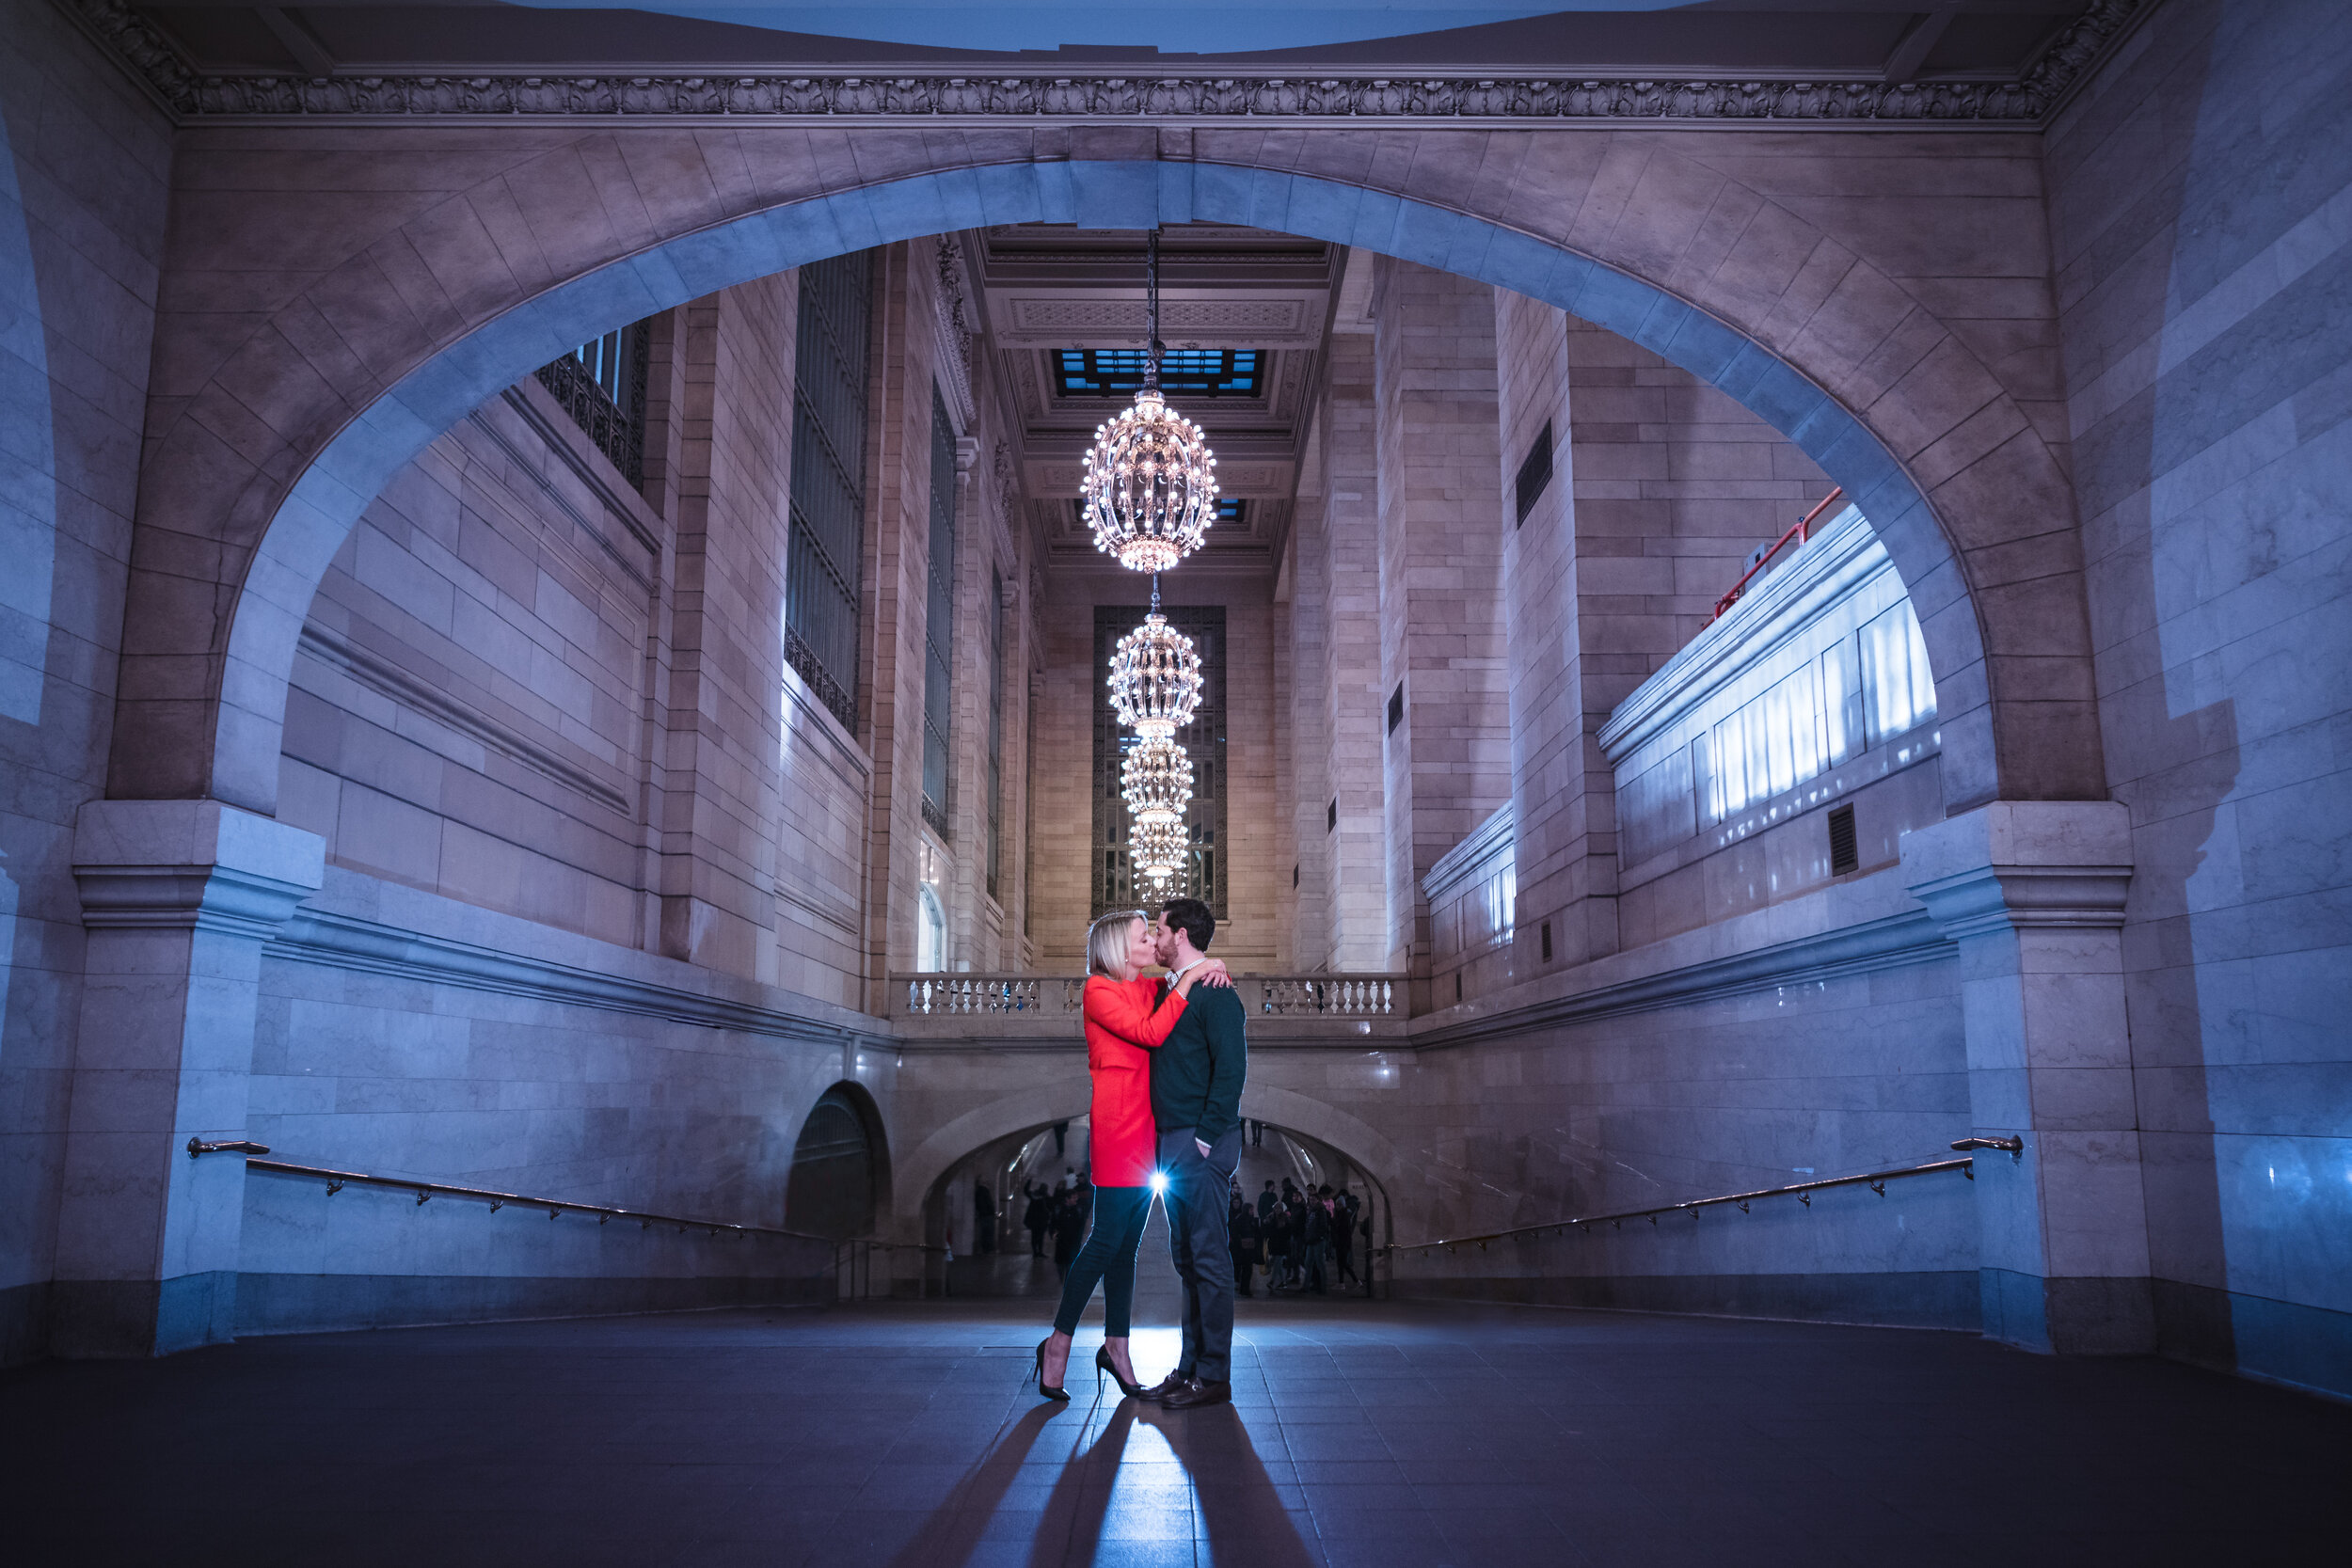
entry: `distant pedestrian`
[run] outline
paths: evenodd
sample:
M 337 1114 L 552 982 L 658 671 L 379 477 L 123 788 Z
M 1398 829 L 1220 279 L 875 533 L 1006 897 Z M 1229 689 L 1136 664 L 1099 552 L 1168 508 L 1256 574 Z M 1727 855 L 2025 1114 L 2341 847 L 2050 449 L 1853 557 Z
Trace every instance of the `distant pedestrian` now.
M 1337 1273 L 1340 1282 L 1357 1281 L 1358 1277 L 1353 1261 L 1359 1224 L 1359 1206 L 1355 1196 L 1343 1184 L 1334 1201 L 1333 1243 Z
M 1024 1182 L 1027 1199 L 1024 1213 L 1024 1227 L 1029 1230 L 1032 1241 L 1031 1256 L 1038 1259 L 1044 1256 L 1044 1236 L 1051 1223 L 1051 1210 L 1044 1191 L 1031 1183 Z
M 1320 1295 L 1327 1292 L 1326 1260 L 1330 1250 L 1330 1214 L 1326 1203 L 1318 1197 L 1308 1200 L 1305 1218 L 1306 1287 L 1311 1293 Z
M 984 1183 L 976 1183 L 974 1191 L 975 1219 L 975 1254 L 988 1254 L 996 1251 L 996 1228 L 997 1213 L 995 1198 L 992 1189 Z
M 1279 1291 L 1283 1284 L 1285 1257 L 1287 1252 L 1287 1234 L 1282 1209 L 1279 1202 L 1266 1212 L 1260 1223 L 1260 1245 L 1269 1296 Z
M 1254 1295 L 1252 1285 L 1257 1266 L 1261 1234 L 1261 1228 L 1254 1212 L 1236 1193 L 1229 1217 L 1230 1239 L 1237 1291 L 1242 1297 Z

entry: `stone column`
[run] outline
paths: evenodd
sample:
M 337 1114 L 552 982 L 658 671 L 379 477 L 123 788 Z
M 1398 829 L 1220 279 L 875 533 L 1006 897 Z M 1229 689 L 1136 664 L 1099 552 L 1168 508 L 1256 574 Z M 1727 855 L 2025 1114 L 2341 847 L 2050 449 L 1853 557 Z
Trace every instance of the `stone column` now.
M 2020 1155 L 1979 1150 L 1976 1166 L 1984 1332 L 1988 1337 L 2037 1350 L 2082 1354 L 2138 1354 L 2155 1349 L 2139 1136 L 2122 975 L 2121 931 L 2132 863 L 2128 811 L 2122 803 L 2001 801 L 1903 836 L 1900 854 L 1908 886 L 1959 946 L 1974 1129 L 1981 1138 L 2022 1137 Z
M 80 809 L 73 855 L 87 940 L 52 1303 L 52 1352 L 88 1357 L 155 1355 L 232 1338 L 245 1177 L 244 1161 L 230 1154 L 191 1157 L 188 1142 L 244 1139 L 262 945 L 323 879 L 324 841 L 317 835 L 211 801 L 97 800 Z
M 790 391 L 798 298 L 796 278 L 765 278 L 697 300 L 681 309 L 675 342 L 683 387 L 672 416 L 679 434 L 673 482 L 675 512 L 667 705 L 662 714 L 662 791 L 658 800 L 660 954 L 769 985 L 780 978 L 774 894 L 781 784 L 781 753 L 785 515 L 788 503 Z
M 1374 322 L 1379 526 L 1379 610 L 1390 967 L 1414 971 L 1417 1011 L 1426 1010 L 1431 932 L 1422 883 L 1433 863 L 1512 799 L 1511 736 L 1500 584 L 1502 546 L 1493 290 L 1464 278 L 1381 256 L 1375 261 Z
M 1567 319 L 1561 310 L 1506 291 L 1495 290 L 1502 444 L 1498 472 L 1505 506 L 1502 575 L 1509 663 L 1516 891 L 1515 975 L 1588 961 L 1616 949 L 1613 776 L 1598 751 L 1597 734 L 1608 712 L 1589 713 L 1590 661 L 1585 657 L 1582 546 L 1570 393 Z M 1549 438 L 1552 477 L 1532 486 L 1521 515 L 1517 482 L 1532 452 Z
M 1381 709 L 1380 561 L 1374 343 L 1369 329 L 1352 329 L 1344 317 L 1329 340 L 1329 374 L 1312 436 L 1292 531 L 1294 773 L 1298 788 L 1299 938 L 1294 962 L 1307 972 L 1373 972 L 1386 967 L 1389 944 Z

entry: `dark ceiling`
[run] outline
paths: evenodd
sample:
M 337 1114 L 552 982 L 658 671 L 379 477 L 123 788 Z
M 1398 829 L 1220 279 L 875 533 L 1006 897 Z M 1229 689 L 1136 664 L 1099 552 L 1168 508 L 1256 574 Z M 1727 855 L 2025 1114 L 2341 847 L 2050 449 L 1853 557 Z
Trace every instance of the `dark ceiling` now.
M 1402 37 L 1269 53 L 1200 55 L 1107 45 L 986 54 L 802 34 L 644 11 L 432 4 L 328 4 L 279 8 L 224 4 L 135 5 L 166 30 L 201 71 L 317 73 L 469 68 L 495 72 L 539 67 L 894 67 L 931 71 L 960 63 L 1196 71 L 1200 65 L 1324 68 L 1354 73 L 1494 70 L 1682 75 L 1914 79 L 2015 79 L 2067 24 L 2089 8 L 2089 0 L 1968 0 L 1935 7 L 1906 0 L 1712 0 L 1667 10 L 1576 11 Z

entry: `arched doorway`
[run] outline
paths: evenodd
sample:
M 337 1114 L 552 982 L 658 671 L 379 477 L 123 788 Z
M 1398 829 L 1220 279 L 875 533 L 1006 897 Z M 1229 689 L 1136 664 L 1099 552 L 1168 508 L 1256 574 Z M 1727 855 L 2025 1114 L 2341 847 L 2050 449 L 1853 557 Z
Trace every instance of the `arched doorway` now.
M 953 1252 L 946 1273 L 949 1294 L 1049 1299 L 1059 1291 L 1056 1253 L 1063 1199 L 1074 1186 L 1079 1214 L 1069 1245 L 1084 1235 L 1089 1117 L 1080 1116 L 1066 1121 L 1025 1125 L 998 1135 L 947 1163 L 929 1187 L 923 1208 L 926 1239 Z M 1359 1156 L 1298 1128 L 1244 1117 L 1242 1159 L 1235 1180 L 1251 1206 L 1268 1180 L 1285 1198 L 1326 1185 L 1353 1196 L 1352 1268 L 1359 1281 L 1370 1278 L 1369 1250 L 1393 1235 L 1387 1186 L 1369 1163 L 1379 1156 L 1369 1149 Z M 1165 1215 L 1155 1207 L 1137 1257 L 1139 1291 L 1150 1277 L 1170 1291 Z M 976 1244 L 983 1227 L 973 1220 L 974 1200 L 983 1194 L 993 1215 L 993 1245 L 984 1251 Z M 1034 1236 L 1027 1227 L 1034 1200 L 1044 1229 Z M 1255 1291 L 1263 1295 L 1270 1282 L 1261 1275 Z
M 880 1200 L 882 1152 L 879 1126 L 870 1102 L 855 1085 L 840 1084 L 821 1095 L 803 1122 L 794 1148 L 786 1198 L 787 1227 L 836 1241 L 871 1235 Z

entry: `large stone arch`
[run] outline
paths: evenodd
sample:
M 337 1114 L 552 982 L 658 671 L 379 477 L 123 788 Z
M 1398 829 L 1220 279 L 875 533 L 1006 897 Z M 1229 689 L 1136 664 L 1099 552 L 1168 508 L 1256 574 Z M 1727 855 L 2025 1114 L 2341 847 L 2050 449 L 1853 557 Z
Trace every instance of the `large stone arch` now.
M 1920 612 L 1938 682 L 1948 802 L 2104 796 L 2072 487 L 2021 404 L 1957 332 L 1852 248 L 1654 133 L 1063 128 L 1003 130 L 596 129 L 503 127 L 337 137 L 331 192 L 284 190 L 295 164 L 262 132 L 191 137 L 164 287 L 108 793 L 119 798 L 207 798 L 273 813 L 286 679 L 315 585 L 361 510 L 400 466 L 484 399 L 609 326 L 754 277 L 860 247 L 962 228 L 1036 220 L 1130 228 L 1195 218 L 1239 222 L 1380 251 L 1519 291 L 1623 334 L 1715 383 L 1791 437 L 1859 502 L 1882 533 Z
M 1083 1072 L 1061 1072 L 1057 1076 L 1016 1089 L 972 1107 L 915 1140 L 901 1163 L 891 1212 L 898 1236 L 919 1235 L 924 1199 L 946 1174 L 966 1155 L 1002 1138 L 1086 1116 L 1090 1106 L 1091 1082 Z

